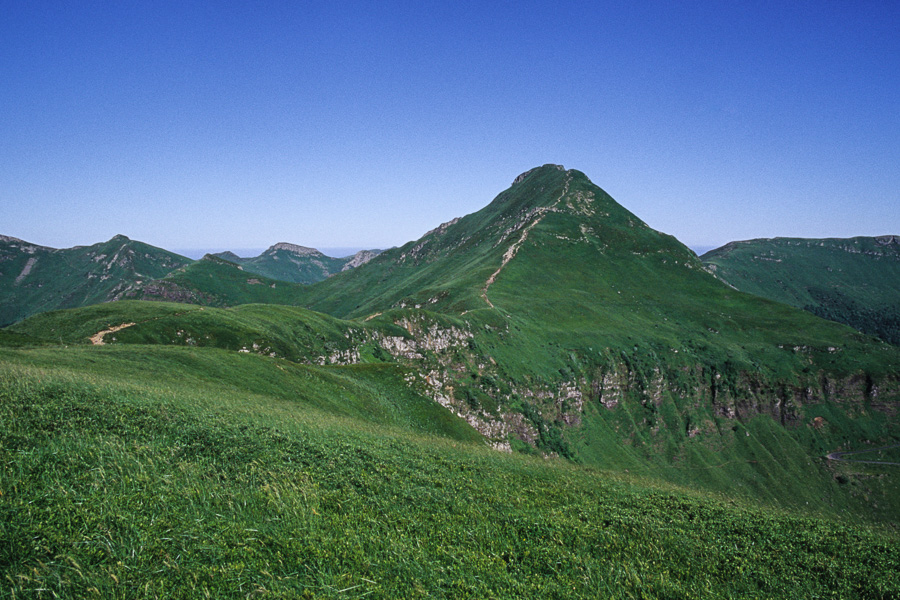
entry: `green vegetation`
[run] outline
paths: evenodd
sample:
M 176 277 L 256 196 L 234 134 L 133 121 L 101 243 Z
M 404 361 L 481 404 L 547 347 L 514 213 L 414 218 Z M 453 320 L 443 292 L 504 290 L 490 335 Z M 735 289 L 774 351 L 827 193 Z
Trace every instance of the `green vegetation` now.
M 157 300 L 187 303 L 208 306 L 229 306 L 257 302 L 277 304 L 294 304 L 301 285 L 267 278 L 261 275 L 245 272 L 239 265 L 208 254 L 202 259 L 169 274 L 164 278 L 148 282 L 125 295 L 130 299 Z
M 143 282 L 162 277 L 173 270 L 190 263 L 190 259 L 119 235 L 104 243 L 59 250 L 35 245 L 13 238 L 0 236 L 0 326 L 5 326 L 42 311 L 84 306 L 121 298 L 129 291 Z
M 353 257 L 336 258 L 327 256 L 314 249 L 281 243 L 274 245 L 258 256 L 249 258 L 242 258 L 230 252 L 217 253 L 215 256 L 241 266 L 245 271 L 262 275 L 271 279 L 295 283 L 310 284 L 323 280 L 340 271 L 353 266 Z M 373 254 L 378 251 L 369 251 Z
M 383 419 L 365 419 L 370 410 L 339 416 L 333 404 L 316 405 L 319 398 L 333 395 L 327 373 L 347 368 L 299 367 L 288 362 L 212 349 L 117 346 L 0 351 L 0 562 L 5 593 L 19 597 L 244 597 L 251 595 L 310 598 L 491 597 L 727 598 L 850 597 L 888 598 L 900 591 L 894 575 L 900 566 L 896 534 L 758 507 L 569 464 L 495 452 L 466 440 L 465 430 L 446 420 L 436 429 L 432 414 L 407 424 L 385 412 Z M 407 412 L 411 399 L 406 391 L 394 408 Z M 343 391 L 351 406 L 365 397 Z M 338 376 L 330 382 L 340 388 L 351 381 Z M 421 410 L 434 404 L 421 398 Z
M 846 238 L 844 239 L 811 239 L 779 238 L 735 242 L 704 254 L 702 260 L 719 278 L 738 289 L 807 310 L 818 316 L 842 323 L 895 344 L 900 344 L 900 242 L 896 236 Z
M 120 584 L 142 597 L 185 596 L 365 597 L 894 597 L 897 587 L 900 469 L 892 465 L 827 460 L 833 451 L 873 450 L 873 456 L 894 458 L 899 441 L 900 348 L 784 304 L 735 290 L 713 277 L 693 253 L 671 237 L 654 231 L 579 173 L 550 165 L 525 173 L 485 209 L 441 226 L 418 241 L 383 253 L 365 265 L 308 286 L 268 280 L 220 257 L 208 257 L 145 286 L 134 296 L 188 303 L 126 301 L 34 315 L 0 334 L 0 562 L 12 595 L 123 596 Z M 100 331 L 104 346 L 90 345 Z

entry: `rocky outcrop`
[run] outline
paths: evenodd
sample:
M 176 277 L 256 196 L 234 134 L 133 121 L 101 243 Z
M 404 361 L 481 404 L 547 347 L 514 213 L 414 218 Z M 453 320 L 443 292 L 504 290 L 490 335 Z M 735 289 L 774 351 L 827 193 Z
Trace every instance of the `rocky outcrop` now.
M 290 252 L 299 256 L 324 256 L 321 252 L 316 249 L 288 243 L 281 242 L 283 243 L 278 243 L 270 247 L 266 252 L 272 252 L 280 250 Z
M 370 261 L 378 255 L 381 252 L 377 250 L 362 250 L 353 255 L 353 257 L 340 269 L 343 271 L 358 267 Z

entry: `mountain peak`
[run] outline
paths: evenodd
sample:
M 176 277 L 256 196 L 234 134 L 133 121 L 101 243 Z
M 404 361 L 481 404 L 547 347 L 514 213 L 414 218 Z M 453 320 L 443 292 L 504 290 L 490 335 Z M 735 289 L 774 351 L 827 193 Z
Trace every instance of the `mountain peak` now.
M 281 242 L 270 247 L 266 252 L 273 252 L 278 250 L 282 250 L 290 252 L 300 256 L 318 256 L 323 254 L 316 249 L 289 243 Z
M 545 164 L 545 165 L 538 167 L 533 168 L 527 171 L 522 173 L 514 179 L 512 185 L 516 185 L 520 183 L 526 179 L 529 175 L 537 171 L 542 171 L 554 169 L 560 171 L 565 172 L 564 166 L 555 164 Z

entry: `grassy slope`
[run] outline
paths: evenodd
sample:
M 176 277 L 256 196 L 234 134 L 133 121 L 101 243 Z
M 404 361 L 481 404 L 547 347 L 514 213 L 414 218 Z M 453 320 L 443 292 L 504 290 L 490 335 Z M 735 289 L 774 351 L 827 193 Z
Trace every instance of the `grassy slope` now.
M 365 362 L 382 362 L 391 356 L 376 351 L 371 342 L 366 346 L 365 341 L 374 328 L 354 321 L 344 321 L 299 307 L 265 304 L 246 304 L 227 309 L 163 302 L 122 301 L 113 303 L 62 311 L 54 311 L 37 315 L 3 330 L 9 336 L 18 335 L 45 342 L 73 344 L 86 344 L 95 333 L 126 323 L 135 324 L 105 336 L 104 343 L 151 344 L 219 348 L 275 356 L 297 362 L 318 362 L 319 357 L 326 357 L 362 345 L 371 348 L 359 357 Z M 391 325 L 382 325 L 377 329 L 395 335 L 409 335 L 404 329 Z
M 258 302 L 276 304 L 296 304 L 297 292 L 304 287 L 298 284 L 270 279 L 258 274 L 246 272 L 238 265 L 217 257 L 208 255 L 201 260 L 169 274 L 164 278 L 149 282 L 126 295 L 129 299 L 157 300 L 181 302 L 207 306 L 230 306 Z
M 246 271 L 256 273 L 272 279 L 305 284 L 314 283 L 325 279 L 335 273 L 340 272 L 350 258 L 333 258 L 320 253 L 305 255 L 300 255 L 285 249 L 270 248 L 256 257 L 241 259 L 239 263 Z
M 58 250 L 15 241 L 0 241 L 0 325 L 6 325 L 43 311 L 89 305 L 107 301 L 120 296 L 138 282 L 159 278 L 173 270 L 191 262 L 188 258 L 117 235 L 109 241 L 89 246 Z M 31 265 L 29 273 L 22 275 L 30 260 Z
M 442 225 L 416 241 L 383 252 L 361 267 L 337 275 L 301 291 L 304 303 L 316 310 L 343 317 L 362 317 L 394 307 L 421 305 L 433 310 L 457 314 L 486 306 L 481 299 L 481 286 L 501 262 L 506 246 L 498 245 L 515 233 L 511 230 L 525 222 L 534 209 L 548 204 L 562 192 L 564 182 L 555 166 L 548 166 L 540 169 L 531 177 L 502 193 L 488 206 L 457 221 Z
M 741 290 L 808 310 L 820 316 L 844 323 L 872 335 L 876 335 L 895 344 L 900 344 L 900 263 L 900 243 L 894 235 L 879 238 L 863 237 L 848 239 L 808 239 L 780 238 L 735 242 L 705 254 L 701 259 L 721 279 Z
M 428 411 L 432 403 L 407 397 L 380 413 L 358 378 L 343 379 L 346 368 L 300 367 L 284 361 L 212 349 L 120 346 L 0 350 L 0 570 L 5 576 L 0 588 L 17 597 L 204 597 L 443 597 L 598 597 L 622 598 L 705 597 L 889 597 L 899 591 L 894 574 L 900 566 L 896 534 L 768 510 L 568 464 L 494 452 L 467 442 L 465 428 L 409 409 Z M 343 411 L 331 399 L 344 396 Z
M 710 403 L 667 391 L 650 404 L 637 392 L 610 411 L 597 402 L 586 403 L 580 428 L 563 428 L 546 409 L 541 413 L 545 420 L 538 446 L 549 452 L 569 448 L 577 461 L 619 470 L 626 469 L 655 478 L 716 491 L 732 496 L 810 510 L 823 514 L 864 516 L 867 520 L 894 522 L 900 511 L 895 493 L 896 477 L 871 479 L 871 467 L 826 464 L 820 457 L 837 447 L 862 448 L 871 442 L 885 444 L 894 439 L 890 421 L 880 412 L 852 406 L 811 405 L 802 409 L 801 424 L 821 416 L 830 424 L 823 430 L 792 426 L 789 430 L 750 411 L 740 420 L 721 416 Z M 92 333 L 127 321 L 139 324 L 106 336 L 107 344 L 155 344 L 242 350 L 305 362 L 331 362 L 336 354 L 346 361 L 350 351 L 358 351 L 355 361 L 377 365 L 396 360 L 376 343 L 378 333 L 413 338 L 409 332 L 393 324 L 393 313 L 365 324 L 340 320 L 299 308 L 267 305 L 246 305 L 227 310 L 161 303 L 124 302 L 37 315 L 7 330 L 20 346 L 29 336 L 51 342 L 83 344 Z M 499 340 L 492 335 L 479 336 L 476 351 L 426 353 L 422 359 L 394 362 L 405 365 L 408 373 L 431 373 L 443 363 L 465 364 L 461 379 L 453 384 L 458 393 L 469 389 L 485 407 L 494 396 L 503 404 L 503 390 L 489 390 L 484 384 L 493 378 L 493 385 L 506 386 L 506 371 L 486 371 L 476 365 L 488 355 L 498 358 L 500 366 L 513 362 L 508 353 L 520 360 L 544 361 L 546 357 L 526 355 L 532 348 L 515 343 L 522 332 Z M 682 363 L 668 365 L 670 379 L 684 388 L 697 384 L 689 376 L 678 379 L 684 369 L 691 369 L 694 360 L 684 348 Z M 542 370 L 534 369 L 531 374 L 508 380 L 514 387 L 537 388 L 547 382 Z M 462 324 L 436 315 L 425 315 L 429 323 Z M 546 356 L 552 356 L 556 346 L 552 333 L 544 332 L 550 341 Z M 372 371 L 349 369 L 346 374 L 351 380 Z M 646 357 L 635 351 L 630 355 L 636 369 Z M 389 388 L 377 393 L 390 397 L 398 392 Z M 520 451 L 533 452 L 531 446 L 519 446 Z M 541 416 L 526 412 L 533 421 Z M 370 388 L 378 382 L 362 382 Z M 220 369 L 210 370 L 219 378 Z M 514 398 L 505 404 L 522 402 Z

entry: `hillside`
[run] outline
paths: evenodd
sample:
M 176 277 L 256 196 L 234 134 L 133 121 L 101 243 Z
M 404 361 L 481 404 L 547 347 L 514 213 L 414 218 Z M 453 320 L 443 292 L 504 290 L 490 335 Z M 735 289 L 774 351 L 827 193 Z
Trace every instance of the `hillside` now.
M 672 237 L 656 232 L 615 202 L 581 173 L 550 165 L 527 172 L 483 210 L 437 228 L 418 241 L 384 252 L 367 264 L 310 286 L 251 285 L 239 267 L 220 259 L 203 260 L 168 278 L 174 283 L 187 272 L 194 294 L 210 294 L 213 284 L 225 294 L 199 299 L 207 305 L 232 306 L 250 301 L 306 305 L 320 313 L 297 309 L 237 307 L 226 312 L 188 312 L 140 324 L 115 334 L 116 343 L 192 344 L 260 353 L 294 361 L 331 364 L 395 363 L 411 370 L 410 387 L 465 419 L 496 448 L 561 456 L 586 464 L 651 473 L 655 478 L 797 507 L 806 505 L 835 514 L 850 510 L 894 522 L 900 513 L 895 480 L 872 479 L 865 473 L 836 475 L 835 467 L 819 459 L 831 450 L 888 445 L 900 439 L 897 420 L 899 350 L 796 309 L 733 290 L 706 272 L 695 255 Z M 138 321 L 123 304 L 119 316 L 107 319 L 107 325 Z M 16 326 L 16 333 L 38 335 L 38 319 Z M 244 295 L 258 288 L 265 296 Z M 74 319 L 95 323 L 85 314 Z
M 851 597 L 888 598 L 898 594 L 897 532 L 873 529 L 850 518 L 825 519 L 814 511 L 793 512 L 654 482 L 652 478 L 491 451 L 473 440 L 472 430 L 432 402 L 410 391 L 404 381 L 410 375 L 396 366 L 319 367 L 211 348 L 109 345 L 104 346 L 0 348 L 0 589 L 15 597 L 109 597 L 124 596 L 187 597 L 412 598 L 416 597 L 617 598 Z
M 325 279 L 336 273 L 364 264 L 379 252 L 375 250 L 363 250 L 352 256 L 340 258 L 329 257 L 315 249 L 286 243 L 277 243 L 256 257 L 242 258 L 230 252 L 217 253 L 215 256 L 240 265 L 246 271 L 277 280 L 305 284 L 314 283 Z
M 0 326 L 8 325 L 29 316 L 43 311 L 84 306 L 119 299 L 132 289 L 144 282 L 162 277 L 173 270 L 191 263 L 191 259 L 118 235 L 106 242 L 64 249 L 56 249 L 32 244 L 12 237 L 0 236 Z
M 0 567 L 17 598 L 39 588 L 69 597 L 117 595 L 126 585 L 148 596 L 425 597 L 797 598 L 896 597 L 900 506 L 900 348 L 795 308 L 735 290 L 706 271 L 698 258 L 675 239 L 650 228 L 579 172 L 549 164 L 522 174 L 489 205 L 357 267 L 310 286 L 276 282 L 212 255 L 131 292 L 145 301 L 123 301 L 35 315 L 1 331 L 0 348 Z M 828 459 L 828 455 L 861 450 L 873 463 Z
M 129 299 L 158 300 L 210 306 L 230 306 L 257 302 L 277 304 L 294 304 L 300 284 L 273 279 L 245 271 L 243 266 L 213 255 L 208 254 L 200 260 L 173 271 L 162 278 L 142 283 L 127 291 L 123 297 Z
M 881 236 L 844 239 L 808 239 L 786 238 L 761 239 L 732 243 L 704 254 L 701 258 L 707 268 L 723 281 L 740 290 L 798 307 L 824 318 L 846 324 L 862 332 L 879 337 L 894 344 L 900 344 L 900 239 L 896 236 Z

